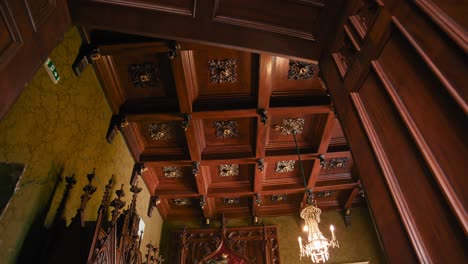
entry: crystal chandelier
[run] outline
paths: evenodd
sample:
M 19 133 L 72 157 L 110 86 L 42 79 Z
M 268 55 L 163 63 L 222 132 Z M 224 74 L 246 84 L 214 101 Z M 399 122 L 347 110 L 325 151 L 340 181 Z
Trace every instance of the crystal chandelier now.
M 300 250 L 300 258 L 305 257 L 310 258 L 314 263 L 325 262 L 329 259 L 329 253 L 328 248 L 331 247 L 335 248 L 339 246 L 338 242 L 335 237 L 333 224 L 330 228 L 332 234 L 332 238 L 333 239 L 329 240 L 322 235 L 318 226 L 320 219 L 321 210 L 317 207 L 313 205 L 309 205 L 301 211 L 300 217 L 305 221 L 304 231 L 307 232 L 307 240 L 303 242 L 301 236 L 298 237 L 298 239 Z
M 295 145 L 302 174 L 305 190 L 306 190 L 308 206 L 303 209 L 300 214 L 301 218 L 305 221 L 304 231 L 307 232 L 307 237 L 304 242 L 300 235 L 298 239 L 300 250 L 300 260 L 303 257 L 309 258 L 315 263 L 323 262 L 324 264 L 329 258 L 329 247 L 335 248 L 339 246 L 338 242 L 335 237 L 333 224 L 330 227 L 333 239 L 329 240 L 323 236 L 318 226 L 320 219 L 321 210 L 317 207 L 312 190 L 307 190 L 305 175 L 296 138 L 297 129 L 291 128 L 294 139 Z

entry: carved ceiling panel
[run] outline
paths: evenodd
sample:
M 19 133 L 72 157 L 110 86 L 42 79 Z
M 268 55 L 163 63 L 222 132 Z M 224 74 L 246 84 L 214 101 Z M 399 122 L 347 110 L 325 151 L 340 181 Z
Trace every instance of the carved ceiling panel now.
M 174 42 L 137 43 L 128 42 L 124 45 L 102 47 L 109 59 L 96 61 L 100 76 L 114 114 L 114 123 L 108 127 L 115 133 L 121 132 L 135 160 L 148 169 L 137 171 L 133 175 L 141 175 L 152 195 L 151 206 L 158 209 L 164 219 L 207 218 L 212 219 L 223 214 L 227 217 L 263 216 L 293 214 L 298 212 L 304 196 L 304 177 L 307 183 L 315 187 L 314 191 L 324 207 L 336 209 L 351 198 L 352 191 L 358 184 L 357 178 L 351 174 L 352 164 L 341 129 L 333 117 L 330 101 L 318 77 L 319 67 L 312 61 L 299 61 L 267 55 L 190 43 L 167 44 Z M 304 176 L 298 162 L 294 139 L 293 130 L 299 147 L 304 171 Z M 318 158 L 322 153 L 325 157 L 322 168 Z M 102 69 L 115 69 L 114 73 Z

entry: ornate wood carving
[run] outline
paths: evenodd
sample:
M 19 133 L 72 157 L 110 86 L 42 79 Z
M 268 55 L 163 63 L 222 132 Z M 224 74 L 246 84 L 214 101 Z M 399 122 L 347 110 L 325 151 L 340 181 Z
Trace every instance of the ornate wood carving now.
M 192 205 L 192 201 L 188 198 L 174 198 L 173 200 L 172 198 L 172 203 L 177 206 L 190 207 Z
M 239 205 L 240 201 L 240 198 L 238 197 L 234 197 L 232 198 L 223 198 L 223 204 L 226 206 L 234 206 Z
M 239 165 L 237 164 L 223 164 L 218 166 L 218 170 L 219 176 L 224 177 L 234 176 L 238 176 L 239 174 Z
M 236 121 L 214 121 L 213 124 L 216 130 L 216 137 L 221 138 L 231 138 L 239 136 L 239 134 L 238 125 Z
M 275 171 L 279 173 L 283 173 L 290 172 L 294 171 L 295 162 L 294 160 L 290 160 L 288 161 L 278 161 L 276 164 L 276 166 Z
M 205 229 L 191 230 L 187 229 L 172 232 L 171 238 L 171 248 L 170 257 L 173 263 L 201 263 L 199 264 L 218 263 L 209 261 L 223 261 L 223 254 L 236 263 L 280 263 L 277 232 L 275 226 L 255 226 L 253 227 L 227 228 L 223 227 L 221 230 L 209 229 Z
M 286 201 L 288 197 L 288 195 L 286 194 L 275 194 L 271 196 L 271 200 L 275 202 L 277 202 Z
M 281 125 L 276 124 L 272 127 L 277 131 L 279 131 L 281 135 L 290 135 L 294 132 L 296 134 L 302 134 L 305 121 L 304 118 L 284 118 L 286 119 L 282 119 L 282 121 Z
M 290 60 L 289 62 L 288 79 L 291 80 L 307 80 L 312 79 L 315 73 L 317 68 L 317 64 L 298 61 L 294 60 Z
M 237 82 L 237 70 L 236 59 L 229 58 L 227 59 L 221 59 L 209 60 L 208 63 L 209 74 L 211 84 L 229 83 L 233 83 Z
M 327 191 L 321 191 L 317 193 L 317 197 L 320 198 L 329 198 L 334 196 L 336 192 L 335 190 L 329 190 Z
M 261 158 L 256 160 L 257 162 L 257 166 L 260 172 L 263 172 L 265 167 L 264 161 L 265 160 Z
M 147 63 L 143 64 L 131 64 L 128 68 L 131 80 L 135 88 L 140 88 L 157 87 L 160 81 L 159 73 L 159 69 L 157 65 L 153 63 Z
M 164 177 L 169 178 L 183 178 L 183 176 L 182 167 L 170 166 L 166 166 L 168 167 L 163 167 L 162 169 Z
M 327 162 L 326 160 L 322 166 L 322 167 L 327 170 L 332 169 L 343 169 L 347 167 L 348 166 L 349 158 L 350 157 L 343 157 L 341 158 L 335 158 L 329 159 Z
M 150 123 L 146 125 L 147 132 L 149 136 L 150 139 L 154 141 L 161 140 L 170 140 L 174 138 L 174 129 L 171 124 L 165 123 Z

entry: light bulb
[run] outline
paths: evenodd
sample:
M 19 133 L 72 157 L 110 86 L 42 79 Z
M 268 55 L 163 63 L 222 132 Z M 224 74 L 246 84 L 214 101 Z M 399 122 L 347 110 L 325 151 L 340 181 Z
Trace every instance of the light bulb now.
M 306 232 L 309 230 L 308 226 L 306 225 L 303 226 L 303 231 Z
M 330 225 L 330 230 L 333 232 L 335 229 L 333 225 Z

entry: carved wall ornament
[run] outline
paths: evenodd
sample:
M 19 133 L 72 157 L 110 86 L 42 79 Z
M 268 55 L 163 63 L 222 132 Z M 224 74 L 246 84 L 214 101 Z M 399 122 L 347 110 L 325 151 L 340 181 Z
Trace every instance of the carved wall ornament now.
M 193 162 L 192 163 L 192 174 L 195 176 L 197 176 L 199 172 L 200 162 L 195 161 Z
M 159 140 L 169 140 L 174 138 L 174 128 L 170 125 L 166 123 L 149 123 L 151 124 L 147 124 L 147 131 L 149 134 L 150 139 L 154 141 Z
M 288 194 L 274 194 L 276 195 L 272 195 L 271 200 L 275 202 L 286 201 L 288 196 L 286 195 Z
M 240 201 L 240 198 L 238 197 L 234 198 L 223 198 L 223 204 L 226 206 L 232 206 L 239 205 Z
M 190 207 L 192 203 L 190 199 L 188 198 L 175 198 L 171 200 L 173 201 L 172 202 L 177 206 Z
M 258 168 L 260 172 L 263 172 L 265 167 L 264 160 L 265 159 L 260 158 L 256 160 Z
M 226 59 L 216 59 L 208 61 L 208 65 L 210 77 L 210 81 L 212 84 L 227 83 L 233 83 L 237 82 L 236 59 L 232 58 Z
M 260 120 L 263 125 L 267 125 L 266 124 L 268 121 L 268 111 L 264 109 L 260 109 L 259 111 L 258 109 L 258 113 L 260 116 Z
M 218 166 L 219 176 L 223 177 L 234 176 L 238 176 L 239 174 L 239 165 L 237 164 L 223 164 Z
M 275 171 L 279 173 L 283 173 L 295 171 L 294 170 L 295 161 L 294 160 L 290 160 L 288 161 L 278 161 L 276 164 L 276 166 Z
M 281 135 L 290 135 L 294 132 L 297 136 L 297 134 L 302 134 L 305 121 L 304 118 L 284 118 L 286 119 L 282 119 L 282 121 L 281 126 L 277 124 L 273 126 L 273 129 L 280 132 Z
M 311 79 L 314 75 L 316 71 L 317 65 L 313 63 L 310 63 L 293 60 L 290 60 L 289 63 L 288 79 L 291 80 L 306 80 Z
M 183 176 L 182 167 L 171 166 L 167 166 L 162 168 L 164 176 L 167 178 L 183 178 Z
M 324 167 L 326 169 L 337 169 L 346 168 L 348 164 L 349 158 L 350 157 L 344 157 L 340 158 L 333 158 L 325 162 Z
M 227 120 L 229 121 L 214 121 L 213 124 L 216 130 L 216 137 L 221 138 L 230 138 L 238 136 L 239 134 L 237 122 L 235 121 Z
M 320 198 L 329 198 L 333 196 L 336 192 L 335 190 L 329 190 L 327 191 L 321 191 L 317 193 L 317 197 Z
M 136 88 L 140 88 L 157 87 L 160 81 L 159 76 L 159 69 L 157 65 L 153 63 L 146 63 L 142 64 L 131 64 L 128 69 L 130 74 L 131 80 L 133 84 Z

